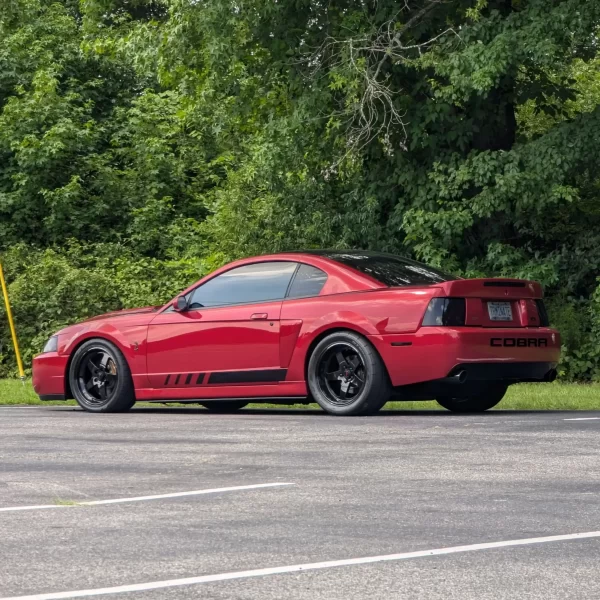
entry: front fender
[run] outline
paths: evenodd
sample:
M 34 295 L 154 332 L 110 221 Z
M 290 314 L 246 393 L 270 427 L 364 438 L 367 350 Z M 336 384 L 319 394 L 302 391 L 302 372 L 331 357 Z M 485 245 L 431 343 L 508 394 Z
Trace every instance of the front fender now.
M 148 387 L 146 357 L 148 324 L 132 325 L 125 327 L 118 327 L 110 322 L 98 323 L 91 321 L 71 328 L 66 332 L 59 334 L 58 354 L 71 357 L 78 347 L 85 342 L 92 339 L 103 339 L 112 343 L 119 349 L 127 361 L 133 377 L 135 386 Z

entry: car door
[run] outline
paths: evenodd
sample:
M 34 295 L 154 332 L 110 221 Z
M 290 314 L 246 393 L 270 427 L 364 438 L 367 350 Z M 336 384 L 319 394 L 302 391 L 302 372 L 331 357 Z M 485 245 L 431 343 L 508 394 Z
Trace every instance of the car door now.
M 187 295 L 189 310 L 180 313 L 170 309 L 156 316 L 149 327 L 147 342 L 147 368 L 151 386 L 156 388 L 189 387 L 225 384 L 261 384 L 281 381 L 286 374 L 280 367 L 279 341 L 281 304 L 298 264 L 288 261 L 271 261 L 248 264 L 226 271 L 206 281 Z

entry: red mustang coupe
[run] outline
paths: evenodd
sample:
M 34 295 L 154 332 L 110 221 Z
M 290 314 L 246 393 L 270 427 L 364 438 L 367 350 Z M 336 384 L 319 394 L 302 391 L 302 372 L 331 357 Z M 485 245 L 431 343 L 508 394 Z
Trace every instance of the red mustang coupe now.
M 136 401 L 197 402 L 214 411 L 234 411 L 250 402 L 289 403 L 317 402 L 326 412 L 337 415 L 362 415 L 376 412 L 389 400 L 437 400 L 444 408 L 462 412 L 487 410 L 500 402 L 510 384 L 526 381 L 553 381 L 560 352 L 560 335 L 550 328 L 539 283 L 513 279 L 460 279 L 400 256 L 364 251 L 313 251 L 256 257 L 233 262 L 200 280 L 165 306 L 126 310 L 96 317 L 58 332 L 33 361 L 33 385 L 42 400 L 75 398 L 83 409 L 94 412 L 127 411 Z

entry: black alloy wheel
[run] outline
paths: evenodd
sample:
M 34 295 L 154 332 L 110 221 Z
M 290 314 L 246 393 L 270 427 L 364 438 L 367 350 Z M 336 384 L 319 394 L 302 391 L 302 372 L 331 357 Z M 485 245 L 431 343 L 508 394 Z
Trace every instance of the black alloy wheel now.
M 318 370 L 318 379 L 320 388 L 329 401 L 339 406 L 346 406 L 352 403 L 358 394 L 364 389 L 366 382 L 366 369 L 359 350 L 349 343 L 345 342 L 335 342 L 326 349 L 321 358 Z
M 112 344 L 104 340 L 92 340 L 79 347 L 75 353 L 71 364 L 69 382 L 74 397 L 81 407 L 90 412 L 119 412 L 127 410 L 135 403 L 135 399 L 132 379 L 128 365 L 120 351 Z
M 310 394 L 319 405 L 328 413 L 341 416 L 372 414 L 380 409 L 390 397 L 390 385 L 386 369 L 377 351 L 363 336 L 350 331 L 338 331 L 327 336 L 318 343 L 310 357 L 307 371 Z
M 79 390 L 86 404 L 93 406 L 101 406 L 109 402 L 117 386 L 118 376 L 116 362 L 113 356 L 104 348 L 89 349 L 89 351 L 80 362 L 77 377 L 77 382 Z

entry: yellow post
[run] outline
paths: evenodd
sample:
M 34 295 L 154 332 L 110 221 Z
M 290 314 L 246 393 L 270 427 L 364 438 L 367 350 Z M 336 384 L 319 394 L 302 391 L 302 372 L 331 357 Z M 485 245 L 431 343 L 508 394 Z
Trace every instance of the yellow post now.
M 18 367 L 21 380 L 24 382 L 25 376 L 16 333 L 13 317 L 9 301 L 8 292 L 1 264 L 0 262 L 0 282 L 4 298 L 9 325 L 11 332 Z

